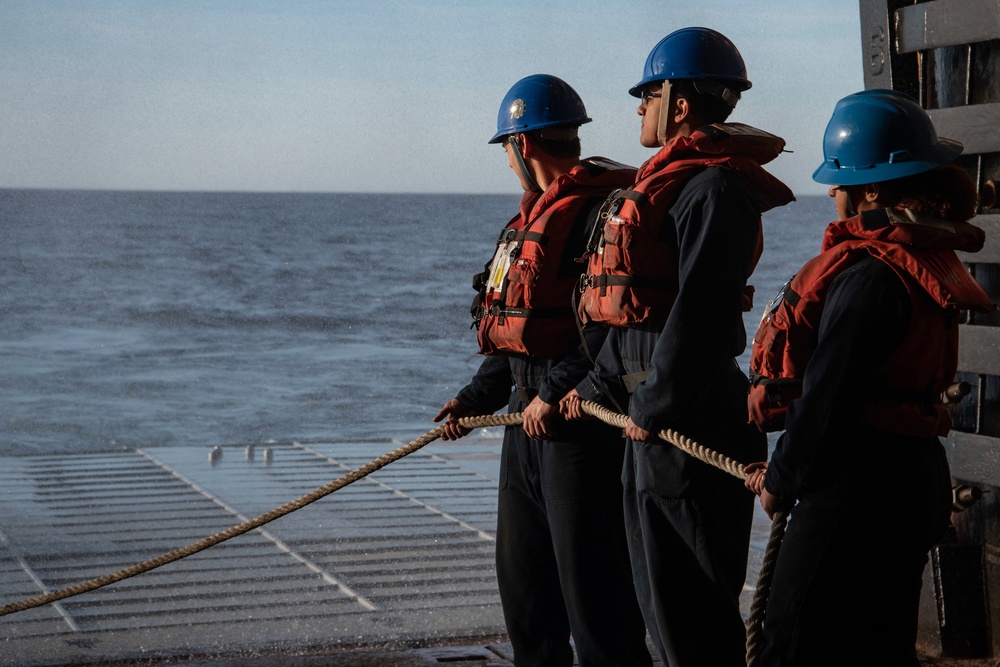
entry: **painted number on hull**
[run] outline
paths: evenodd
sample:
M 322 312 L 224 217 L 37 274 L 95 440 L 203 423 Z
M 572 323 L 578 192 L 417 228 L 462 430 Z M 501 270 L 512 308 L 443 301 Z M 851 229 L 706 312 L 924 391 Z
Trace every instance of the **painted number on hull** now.
M 876 25 L 872 31 L 870 47 L 870 75 L 875 76 L 880 75 L 883 71 L 886 59 L 885 49 L 886 31 L 882 25 Z

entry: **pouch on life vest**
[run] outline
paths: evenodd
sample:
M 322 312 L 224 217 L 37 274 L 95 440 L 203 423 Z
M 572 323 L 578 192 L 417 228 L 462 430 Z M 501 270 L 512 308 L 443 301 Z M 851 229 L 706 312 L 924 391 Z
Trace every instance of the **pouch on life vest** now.
M 484 272 L 474 279 L 474 285 L 480 292 L 471 311 L 478 328 L 479 347 L 483 354 L 494 354 L 500 352 L 512 352 L 537 356 L 555 356 L 565 353 L 576 340 L 576 329 L 567 289 L 563 305 L 540 306 L 535 298 L 536 289 L 545 289 L 538 284 L 543 264 L 534 257 L 521 255 L 533 244 L 547 245 L 549 237 L 543 234 L 508 229 L 500 236 L 494 256 Z
M 789 404 L 802 394 L 802 377 L 818 342 L 818 329 L 828 288 L 839 274 L 868 254 L 888 264 L 899 276 L 911 299 L 911 321 L 905 338 L 877 373 L 885 380 L 885 386 L 860 388 L 870 394 L 861 414 L 852 417 L 884 430 L 921 437 L 947 434 L 951 421 L 938 396 L 954 379 L 957 367 L 958 309 L 993 310 L 992 302 L 954 253 L 952 246 L 974 251 L 981 247 L 981 241 L 964 246 L 946 245 L 957 235 L 945 230 L 931 231 L 899 223 L 896 214 L 882 209 L 830 224 L 824 238 L 824 251 L 801 268 L 765 310 L 753 340 L 750 365 L 751 386 L 748 398 L 749 418 L 763 431 L 782 431 Z M 969 223 L 956 223 L 960 234 L 976 235 Z
M 784 140 L 747 125 L 719 123 L 701 128 L 689 137 L 681 137 L 665 147 L 640 170 L 639 179 L 632 187 L 612 192 L 599 213 L 600 234 L 588 246 L 588 267 L 580 282 L 579 316 L 583 323 L 594 321 L 614 326 L 631 326 L 669 311 L 678 292 L 677 249 L 661 237 L 662 224 L 682 187 L 694 174 L 710 166 L 734 170 L 746 178 L 756 195 L 761 212 L 795 199 L 789 189 L 761 168 L 783 151 Z M 753 286 L 747 286 L 744 296 L 744 311 L 752 309 Z M 758 245 L 754 264 L 762 249 L 762 230 L 758 219 Z
M 474 279 L 474 287 L 479 293 L 471 307 L 481 352 L 485 354 L 516 353 L 538 356 L 556 356 L 564 354 L 580 341 L 571 296 L 577 284 L 578 271 L 565 271 L 566 262 L 575 260 L 580 248 L 576 248 L 573 258 L 565 256 L 575 237 L 579 246 L 596 217 L 597 207 L 613 189 L 632 183 L 635 177 L 634 168 L 603 158 L 590 158 L 552 185 L 531 207 L 531 212 L 514 217 L 500 234 L 493 258 Z

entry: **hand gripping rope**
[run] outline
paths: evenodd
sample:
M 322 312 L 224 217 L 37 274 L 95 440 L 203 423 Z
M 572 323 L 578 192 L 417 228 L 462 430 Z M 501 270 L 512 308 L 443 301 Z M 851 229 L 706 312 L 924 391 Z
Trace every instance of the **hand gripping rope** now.
M 22 611 L 94 590 L 152 570 L 196 553 L 257 528 L 299 509 L 375 472 L 389 464 L 414 452 L 440 437 L 446 428 L 442 424 L 414 440 L 297 499 L 242 523 L 191 544 L 115 572 L 55 591 L 0 607 L 0 616 Z M 760 647 L 759 642 L 765 605 L 778 548 L 783 537 L 787 517 L 783 512 L 775 516 L 751 608 L 747 634 L 747 655 L 749 667 L 754 667 L 758 659 Z M 746 479 L 743 464 L 721 455 L 670 429 L 659 431 L 659 437 L 697 459 L 741 479 Z M 458 420 L 459 424 L 468 428 L 515 425 L 523 423 L 523 413 L 463 417 Z M 624 428 L 628 417 L 592 402 L 582 401 L 583 411 L 613 426 Z

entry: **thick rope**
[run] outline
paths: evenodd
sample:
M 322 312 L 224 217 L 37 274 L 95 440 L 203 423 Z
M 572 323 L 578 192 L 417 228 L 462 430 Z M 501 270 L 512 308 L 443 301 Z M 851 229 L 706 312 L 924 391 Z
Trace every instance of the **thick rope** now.
M 772 523 L 769 538 L 752 602 L 747 628 L 747 667 L 755 667 L 759 662 L 764 614 L 777 555 L 787 522 L 787 513 L 776 513 Z M 675 431 L 668 429 L 659 431 L 659 437 L 692 456 L 745 481 L 746 475 L 742 464 L 705 447 Z M 626 416 L 612 411 L 595 403 L 583 401 L 582 406 L 584 411 L 609 424 L 624 428 L 629 420 Z
M 356 481 L 419 449 L 438 438 L 444 431 L 445 426 L 439 426 L 413 441 L 388 453 L 297 499 L 261 515 L 189 545 L 107 575 L 102 576 L 66 588 L 0 607 L 0 616 L 36 607 L 100 588 L 154 569 L 189 556 L 266 524 L 299 509 Z M 521 413 L 461 418 L 458 422 L 470 428 L 497 425 L 519 424 L 523 421 Z
M 0 616 L 36 607 L 100 588 L 154 569 L 201 551 L 266 524 L 299 509 L 354 482 L 419 449 L 438 438 L 444 432 L 445 426 L 439 426 L 416 439 L 295 500 L 240 524 L 191 544 L 110 574 L 55 591 L 0 607 Z M 764 610 L 774 564 L 786 522 L 786 515 L 782 513 L 775 517 L 750 613 L 747 647 L 748 667 L 755 667 L 760 651 L 759 642 Z M 705 447 L 673 430 L 665 429 L 659 432 L 658 436 L 691 456 L 745 481 L 746 475 L 742 464 Z M 458 420 L 460 425 L 470 428 L 501 425 L 514 425 L 523 423 L 523 413 L 465 417 Z M 625 428 L 628 417 L 592 402 L 583 401 L 581 405 L 583 411 L 611 425 Z
M 686 453 L 725 472 L 742 480 L 746 479 L 743 464 L 709 449 L 686 437 L 670 429 L 663 429 L 657 434 L 660 438 L 674 445 Z M 581 405 L 584 411 L 609 424 L 624 428 L 628 420 L 627 416 L 612 411 L 598 404 L 587 401 L 582 401 Z
M 765 613 L 766 604 L 770 591 L 770 587 L 779 548 L 783 538 L 785 528 L 787 524 L 787 512 L 776 512 L 773 518 L 769 538 L 751 606 L 747 634 L 747 659 L 748 667 L 753 667 L 758 664 L 761 650 L 762 629 Z

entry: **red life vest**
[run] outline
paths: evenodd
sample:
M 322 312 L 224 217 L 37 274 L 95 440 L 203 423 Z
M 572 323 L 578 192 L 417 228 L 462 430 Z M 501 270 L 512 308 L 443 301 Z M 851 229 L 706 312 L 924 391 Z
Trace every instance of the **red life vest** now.
M 476 276 L 474 283 L 480 294 L 473 303 L 472 314 L 478 325 L 478 340 L 482 354 L 518 353 L 536 356 L 557 356 L 567 353 L 579 340 L 572 298 L 579 279 L 579 271 L 565 271 L 566 262 L 577 258 L 563 256 L 573 233 L 583 235 L 587 215 L 596 215 L 596 208 L 609 193 L 634 182 L 635 169 L 603 158 L 588 158 L 548 187 L 544 193 L 526 193 L 519 215 L 515 216 L 501 232 L 494 257 L 484 272 Z
M 985 232 L 967 222 L 951 223 L 935 220 L 933 224 L 915 224 L 905 211 L 879 209 L 829 224 L 823 239 L 822 253 L 805 264 L 766 309 L 753 341 L 750 366 L 752 383 L 748 399 L 750 418 L 763 431 L 782 430 L 789 402 L 801 396 L 803 374 L 817 344 L 818 329 L 827 291 L 836 276 L 868 254 L 888 264 L 900 278 L 910 297 L 912 317 L 904 339 L 878 371 L 883 386 L 861 388 L 873 394 L 855 418 L 878 428 L 906 435 L 925 437 L 946 435 L 952 425 L 939 396 L 954 380 L 957 368 L 959 309 L 973 309 L 988 313 L 996 307 L 954 253 L 955 248 L 974 253 L 982 248 Z
M 616 326 L 630 326 L 654 317 L 666 316 L 678 292 L 677 248 L 661 237 L 661 228 L 682 187 L 696 173 L 708 167 L 719 167 L 736 171 L 746 178 L 756 194 L 760 213 L 795 199 L 789 189 L 761 167 L 781 153 L 786 142 L 780 138 L 744 124 L 720 123 L 701 128 L 689 136 L 675 139 L 641 167 L 632 186 L 614 193 L 607 199 L 599 217 L 604 233 L 588 251 L 588 268 L 580 283 L 579 316 L 584 323 L 594 321 Z M 762 227 L 758 218 L 757 246 L 753 266 L 759 258 L 763 247 Z M 752 307 L 752 287 L 748 286 L 744 301 L 745 311 Z

